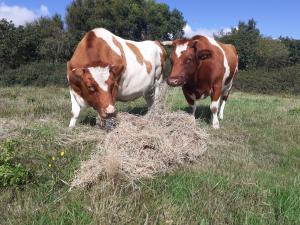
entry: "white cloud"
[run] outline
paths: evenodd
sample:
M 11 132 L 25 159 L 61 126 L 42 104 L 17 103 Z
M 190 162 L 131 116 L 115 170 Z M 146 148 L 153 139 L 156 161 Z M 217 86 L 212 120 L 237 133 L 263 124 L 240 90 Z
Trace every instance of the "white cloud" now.
M 9 21 L 13 21 L 13 23 L 17 26 L 26 24 L 26 23 L 34 21 L 36 19 L 41 16 L 49 16 L 50 14 L 49 10 L 48 10 L 47 6 L 43 5 L 41 5 L 39 9 L 35 10 L 31 10 L 25 7 L 23 7 L 16 5 L 10 6 L 5 4 L 5 2 L 1 2 L 0 7 L 0 19 L 4 18 L 8 20 Z
M 43 5 L 41 5 L 38 11 L 38 14 L 41 16 L 49 16 L 50 14 L 50 13 L 47 6 Z
M 183 28 L 184 32 L 184 36 L 188 38 L 189 38 L 195 35 L 202 35 L 206 36 L 213 37 L 214 34 L 218 35 L 223 30 L 224 33 L 227 33 L 231 31 L 231 28 L 216 29 L 212 28 L 209 29 L 205 28 L 199 28 L 195 30 L 193 30 L 191 26 L 189 24 L 185 24 L 187 25 Z

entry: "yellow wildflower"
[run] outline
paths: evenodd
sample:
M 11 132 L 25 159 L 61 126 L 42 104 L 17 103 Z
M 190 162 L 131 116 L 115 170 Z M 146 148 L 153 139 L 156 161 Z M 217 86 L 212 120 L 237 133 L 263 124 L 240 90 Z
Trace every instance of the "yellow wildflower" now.
M 48 164 L 49 168 L 53 167 L 52 166 L 52 164 Z
M 61 157 L 63 157 L 65 153 L 64 151 L 61 151 L 60 154 Z
M 52 156 L 52 157 L 53 162 L 56 158 L 55 156 Z

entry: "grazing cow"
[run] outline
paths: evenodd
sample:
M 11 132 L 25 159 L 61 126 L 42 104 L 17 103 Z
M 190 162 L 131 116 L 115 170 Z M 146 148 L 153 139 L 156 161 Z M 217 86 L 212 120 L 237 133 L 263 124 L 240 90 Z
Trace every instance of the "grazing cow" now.
M 193 115 L 195 115 L 196 107 L 196 100 L 210 96 L 211 100 L 210 109 L 212 113 L 212 127 L 218 129 L 219 127 L 218 112 L 219 110 L 219 118 L 223 120 L 223 114 L 226 100 L 227 100 L 233 81 L 238 69 L 238 57 L 236 49 L 233 45 L 225 44 L 218 42 L 211 38 L 198 35 L 190 39 L 180 39 L 172 41 L 163 42 L 162 45 L 172 45 L 173 49 L 171 56 L 172 69 L 167 81 L 170 86 L 181 86 L 185 97 L 189 105 L 191 105 L 193 110 Z
M 159 93 L 159 85 L 162 80 L 162 72 L 166 57 L 165 51 L 158 41 L 150 41 L 136 42 L 123 39 L 102 28 L 96 28 L 85 35 L 78 45 L 71 59 L 67 64 L 67 76 L 69 83 L 72 107 L 72 116 L 69 127 L 74 127 L 82 107 L 90 106 L 97 110 L 100 119 L 108 118 L 115 115 L 115 100 L 126 101 L 133 100 L 143 95 L 149 107 L 153 104 Z

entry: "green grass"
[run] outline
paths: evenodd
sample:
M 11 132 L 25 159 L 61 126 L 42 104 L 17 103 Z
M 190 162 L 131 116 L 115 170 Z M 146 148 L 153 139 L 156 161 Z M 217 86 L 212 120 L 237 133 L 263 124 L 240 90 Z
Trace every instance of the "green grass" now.
M 15 160 L 33 174 L 27 184 L 14 187 L 1 187 L 0 192 L 0 224 L 202 224 L 300 224 L 300 98 L 296 96 L 278 96 L 258 95 L 236 92 L 231 95 L 226 107 L 220 131 L 211 129 L 209 119 L 208 99 L 200 102 L 196 113 L 198 126 L 205 128 L 210 135 L 208 151 L 198 164 L 186 168 L 182 168 L 168 174 L 158 176 L 151 180 L 143 180 L 132 183 L 118 181 L 114 183 L 108 180 L 82 190 L 78 189 L 70 191 L 68 185 L 81 160 L 88 158 L 95 145 L 94 141 L 69 140 L 68 138 L 86 131 L 99 129 L 94 125 L 95 113 L 92 109 L 83 111 L 77 128 L 71 131 L 66 128 L 70 118 L 70 103 L 67 89 L 51 87 L 43 88 L 14 88 L 0 88 L 0 122 L 7 121 L 11 127 L 11 133 L 0 141 L 1 146 L 8 138 L 19 142 L 15 150 L 19 153 Z M 171 89 L 167 100 L 171 110 L 189 110 L 180 89 Z M 142 99 L 127 104 L 118 103 L 118 110 L 144 114 L 145 105 Z M 62 158 L 59 154 L 62 150 L 66 153 Z M 50 158 L 56 156 L 55 162 Z

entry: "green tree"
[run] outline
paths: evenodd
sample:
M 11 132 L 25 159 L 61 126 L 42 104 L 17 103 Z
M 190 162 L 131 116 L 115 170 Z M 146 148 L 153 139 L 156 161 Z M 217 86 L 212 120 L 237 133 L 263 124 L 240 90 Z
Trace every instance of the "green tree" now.
M 128 39 L 138 40 L 153 39 L 168 39 L 181 37 L 183 34 L 183 28 L 185 24 L 182 13 L 175 9 L 172 12 L 166 4 L 159 4 L 152 0 L 75 0 L 67 8 L 66 20 L 68 31 L 79 40 L 85 32 L 97 27 L 103 27 L 118 35 Z
M 29 26 L 35 27 L 38 30 L 41 40 L 38 51 L 40 59 L 48 61 L 53 63 L 57 62 L 61 62 L 65 61 L 67 57 L 69 57 L 73 49 L 72 42 L 68 41 L 70 36 L 66 33 L 64 29 L 63 22 L 60 15 L 56 14 L 52 17 L 42 17 L 37 20 Z
M 291 64 L 295 64 L 299 62 L 300 62 L 300 40 L 296 40 L 288 37 L 280 37 L 281 42 L 288 48 L 289 52 L 289 63 Z
M 257 63 L 257 50 L 259 43 L 260 38 L 261 38 L 259 29 L 256 26 L 256 22 L 254 19 L 250 19 L 247 23 L 243 22 L 239 22 L 238 26 L 230 30 L 232 31 L 218 38 L 221 41 L 225 43 L 229 43 L 235 45 L 238 51 L 239 57 L 239 65 L 240 69 L 250 69 L 256 67 Z
M 9 22 L 4 19 L 0 20 L 0 66 L 2 70 L 8 68 L 15 68 L 22 64 L 26 63 L 30 61 L 36 60 L 38 55 L 37 50 L 40 40 L 37 30 L 33 27 L 29 26 L 22 27 L 24 26 L 15 27 L 13 23 Z
M 7 20 L 3 19 L 1 20 L 0 21 L 0 69 L 3 70 L 9 67 L 15 67 L 16 65 L 14 61 L 14 57 L 15 57 L 17 51 L 17 47 L 16 45 L 17 41 L 16 32 L 16 28 L 12 22 L 8 22 Z
M 261 38 L 258 45 L 257 52 L 257 65 L 259 66 L 263 66 L 267 68 L 277 68 L 282 67 L 287 65 L 289 60 L 289 51 L 287 47 L 279 40 L 275 40 L 271 38 Z

